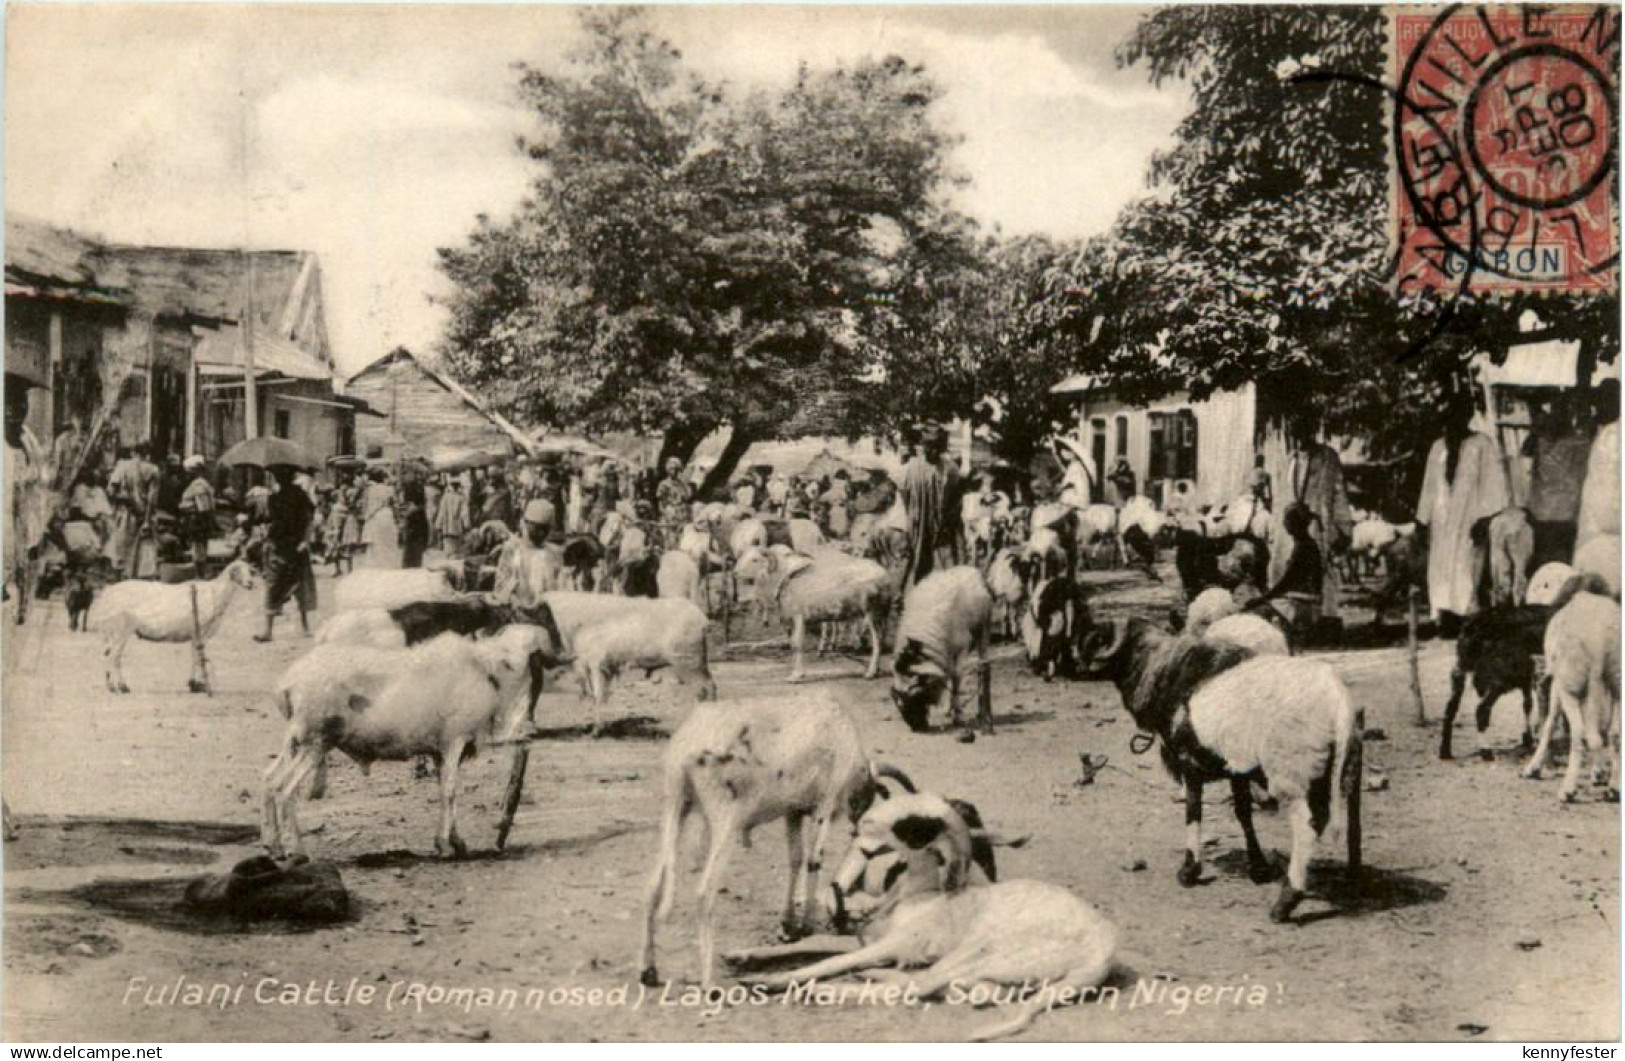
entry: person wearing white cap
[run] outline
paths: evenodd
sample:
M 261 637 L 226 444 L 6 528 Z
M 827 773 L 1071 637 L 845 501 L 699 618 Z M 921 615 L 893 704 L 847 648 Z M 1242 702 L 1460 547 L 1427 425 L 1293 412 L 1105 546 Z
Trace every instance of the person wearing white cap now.
M 540 547 L 546 543 L 552 530 L 556 516 L 555 506 L 544 498 L 536 497 L 527 502 L 522 515 L 520 531 L 522 540 L 533 546 Z
M 216 500 L 214 490 L 206 474 L 206 463 L 200 455 L 193 454 L 183 462 L 183 469 L 190 479 L 182 495 L 179 507 L 185 539 L 189 542 L 194 563 L 201 568 L 206 559 L 208 542 L 213 535 Z

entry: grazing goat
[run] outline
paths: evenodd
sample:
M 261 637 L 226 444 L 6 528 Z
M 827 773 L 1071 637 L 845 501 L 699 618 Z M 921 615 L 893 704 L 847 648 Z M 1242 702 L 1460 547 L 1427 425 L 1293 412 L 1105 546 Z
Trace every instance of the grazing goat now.
M 1526 510 L 1518 507 L 1507 507 L 1491 517 L 1488 530 L 1490 586 L 1489 603 L 1491 608 L 1516 605 L 1525 601 L 1530 564 L 1534 549 L 1534 533 Z
M 1115 969 L 1118 931 L 1109 919 L 1067 889 L 1046 882 L 1023 880 L 972 885 L 969 875 L 971 827 L 951 802 L 928 794 L 898 796 L 874 805 L 863 819 L 836 882 L 838 896 L 859 887 L 882 900 L 874 919 L 864 928 L 859 948 L 758 982 L 769 987 L 789 987 L 882 966 L 916 971 L 906 975 L 918 997 L 929 1000 L 957 984 L 1043 985 L 1037 997 L 1025 999 L 1013 1018 L 971 1036 L 979 1042 L 1018 1033 L 1059 1000 L 1084 1001 Z
M 1549 759 L 1551 739 L 1558 710 L 1563 713 L 1570 735 L 1568 760 L 1559 797 L 1566 803 L 1575 798 L 1584 748 L 1595 756 L 1592 774 L 1593 783 L 1609 783 L 1608 798 L 1617 801 L 1619 782 L 1619 728 L 1621 611 L 1619 603 L 1607 596 L 1581 591 L 1561 607 L 1548 623 L 1544 641 L 1544 655 L 1553 706 L 1543 723 L 1538 746 L 1523 775 L 1539 779 Z
M 961 658 L 974 647 L 977 652 L 979 668 L 978 718 L 984 729 L 991 733 L 992 723 L 989 696 L 984 686 L 992 600 L 980 573 L 974 567 L 960 566 L 930 574 L 907 592 L 896 638 L 892 698 L 909 729 L 920 733 L 928 728 L 930 708 L 939 702 L 945 687 L 949 690 L 951 718 L 956 726 L 961 720 Z
M 1453 729 L 1469 674 L 1479 700 L 1476 711 L 1476 721 L 1481 743 L 1490 721 L 1493 706 L 1504 694 L 1516 690 L 1522 694 L 1524 714 L 1523 748 L 1533 747 L 1531 721 L 1535 705 L 1536 659 L 1543 651 L 1546 629 L 1555 608 L 1541 605 L 1523 605 L 1489 610 L 1466 618 L 1456 641 L 1456 661 L 1451 673 L 1451 690 L 1442 721 L 1438 755 L 1441 760 L 1451 760 Z M 1481 746 L 1480 756 L 1487 759 L 1493 757 L 1488 749 Z
M 336 612 L 372 608 L 389 608 L 421 600 L 441 600 L 453 598 L 457 594 L 444 571 L 424 569 L 380 570 L 362 569 L 336 579 L 333 586 Z
M 611 679 L 623 669 L 636 668 L 649 673 L 669 666 L 679 684 L 697 683 L 697 700 L 714 700 L 717 688 L 709 670 L 706 637 L 707 616 L 689 600 L 626 598 L 607 598 L 599 595 L 565 591 L 548 594 L 544 601 L 555 617 L 583 690 L 593 700 L 593 735 L 603 732 L 602 709 L 608 698 Z
M 488 640 L 472 641 L 449 633 L 415 648 L 393 650 L 331 645 L 318 647 L 290 667 L 279 683 L 276 694 L 279 710 L 288 723 L 282 751 L 266 772 L 262 840 L 274 857 L 303 850 L 295 810 L 300 785 L 332 749 L 345 752 L 365 770 L 376 760 L 402 760 L 424 754 L 434 757 L 440 769 L 441 815 L 435 846 L 438 855 L 467 853 L 455 825 L 459 764 L 474 752 L 477 741 L 489 731 L 496 743 L 529 737 L 520 731 L 529 702 L 524 692 L 537 656 L 545 652 L 546 635 L 535 627 L 511 626 Z
M 144 580 L 125 580 L 108 587 L 95 603 L 93 619 L 102 633 L 106 686 L 111 693 L 130 693 L 122 668 L 122 657 L 130 637 L 149 642 L 192 643 L 194 647 L 192 671 L 188 681 L 189 691 L 204 691 L 207 681 L 202 648 L 216 631 L 237 591 L 254 587 L 253 572 L 245 561 L 234 561 L 212 579 L 165 585 Z
M 1303 896 L 1314 840 L 1337 815 L 1339 801 L 1345 804 L 1350 873 L 1358 872 L 1360 836 L 1361 721 L 1346 688 L 1328 663 L 1292 657 L 1257 657 L 1238 646 L 1166 635 L 1141 619 L 1120 620 L 1091 634 L 1089 658 L 1100 676 L 1113 681 L 1138 728 L 1158 738 L 1162 760 L 1172 776 L 1186 785 L 1187 851 L 1177 880 L 1187 887 L 1200 882 L 1202 870 L 1201 808 L 1203 786 L 1209 781 L 1229 779 L 1236 816 L 1245 836 L 1250 878 L 1261 884 L 1275 875 L 1257 840 L 1252 821 L 1251 780 L 1260 782 L 1287 806 L 1293 829 L 1293 845 L 1287 875 L 1270 915 L 1273 921 L 1286 921 Z
M 860 618 L 869 637 L 870 658 L 863 677 L 871 679 L 877 676 L 884 629 L 894 600 L 890 573 L 876 561 L 827 550 L 813 557 L 771 549 L 762 554 L 748 554 L 740 565 L 763 572 L 757 583 L 762 601 L 791 623 L 792 666 L 789 681 L 804 680 L 804 645 L 807 622 L 824 623 L 820 651 L 834 624 Z
M 810 928 L 823 855 L 834 820 L 856 821 L 875 799 L 878 776 L 893 776 L 911 792 L 914 786 L 898 770 L 868 761 L 854 720 L 831 690 L 805 688 L 766 699 L 698 705 L 672 737 L 665 754 L 661 841 L 647 895 L 640 961 L 642 983 L 653 986 L 660 981 L 655 962 L 656 919 L 668 917 L 674 900 L 681 835 L 689 817 L 700 816 L 709 845 L 697 891 L 700 981 L 709 986 L 714 976 L 714 907 L 734 841 L 744 841 L 755 827 L 781 818 L 786 822 L 791 869 L 782 920 L 786 933 L 803 934 Z M 803 828 L 811 818 L 811 846 Z

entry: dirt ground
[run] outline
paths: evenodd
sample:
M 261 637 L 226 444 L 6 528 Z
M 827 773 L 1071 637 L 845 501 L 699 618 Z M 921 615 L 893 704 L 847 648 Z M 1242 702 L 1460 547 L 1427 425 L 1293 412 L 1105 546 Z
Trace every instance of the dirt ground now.
M 277 747 L 280 726 L 266 694 L 278 671 L 310 644 L 285 630 L 271 647 L 250 642 L 255 607 L 240 598 L 211 647 L 218 687 L 213 698 L 185 694 L 186 647 L 133 644 L 125 667 L 135 694 L 116 698 L 103 691 L 97 636 L 69 634 L 60 604 L 44 605 L 18 634 L 3 716 L 4 790 L 23 835 L 5 846 L 4 1037 L 7 1041 L 604 1040 L 959 1040 L 995 1018 L 967 1003 L 906 1006 L 802 1000 L 715 1006 L 684 992 L 696 966 L 688 887 L 661 938 L 661 970 L 675 982 L 667 994 L 638 992 L 636 960 L 644 885 L 656 839 L 658 769 L 664 738 L 687 713 L 690 691 L 668 682 L 629 681 L 614 693 L 615 737 L 587 740 L 574 685 L 549 688 L 537 717 L 551 737 L 533 748 L 526 796 L 506 854 L 490 852 L 508 757 L 488 752 L 468 765 L 462 827 L 475 856 L 455 863 L 431 857 L 437 789 L 405 764 L 378 764 L 370 779 L 335 757 L 330 796 L 302 811 L 310 853 L 337 862 L 357 909 L 350 923 L 316 930 L 232 929 L 195 920 L 176 903 L 186 880 L 256 853 L 260 775 Z M 1130 753 L 1131 726 L 1108 685 L 1041 682 L 1003 645 L 993 675 L 998 734 L 963 745 L 951 733 L 909 734 L 890 706 L 884 681 L 864 682 L 855 659 L 832 655 L 809 669 L 846 695 L 875 755 L 902 764 L 924 787 L 973 800 L 993 827 L 1034 837 L 1026 849 L 1001 851 L 1001 875 L 1061 882 L 1098 905 L 1120 926 L 1124 965 L 1114 997 L 1045 1014 L 1026 1036 L 1045 1040 L 1587 1040 L 1619 1037 L 1619 814 L 1587 787 L 1573 806 L 1558 803 L 1556 781 L 1519 781 L 1518 708 L 1503 703 L 1489 735 L 1494 761 L 1477 758 L 1469 708 L 1458 725 L 1456 762 L 1434 758 L 1452 648 L 1427 642 L 1421 660 L 1429 724 L 1414 723 L 1402 649 L 1376 648 L 1333 654 L 1372 730 L 1365 809 L 1366 879 L 1345 882 L 1340 851 L 1324 850 L 1296 925 L 1267 922 L 1274 890 L 1246 880 L 1238 829 L 1216 787 L 1209 798 L 1210 882 L 1189 890 L 1177 886 L 1184 813 L 1154 757 Z M 787 865 L 776 825 L 736 856 L 718 914 L 721 950 L 773 942 Z M 715 668 L 723 697 L 772 693 L 787 668 L 782 650 L 734 649 Z M 1170 592 L 1137 576 L 1112 575 L 1096 587 L 1101 610 L 1166 607 Z M 1280 815 L 1260 816 L 1264 846 L 1285 852 L 1289 830 Z M 1110 757 L 1093 783 L 1080 787 L 1080 752 Z M 215 992 L 213 1005 L 188 1004 L 192 984 Z

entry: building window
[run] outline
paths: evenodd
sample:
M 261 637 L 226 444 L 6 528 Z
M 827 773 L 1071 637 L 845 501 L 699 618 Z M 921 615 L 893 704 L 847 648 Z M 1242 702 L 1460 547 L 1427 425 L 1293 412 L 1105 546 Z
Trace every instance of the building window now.
M 1118 415 L 1115 419 L 1115 442 L 1116 446 L 1115 453 L 1118 458 L 1128 458 L 1129 440 L 1129 424 L 1128 417 L 1124 415 Z
M 1175 413 L 1149 413 L 1150 433 L 1150 456 L 1148 477 L 1176 480 L 1197 478 L 1198 423 L 1191 409 L 1182 409 Z
M 274 411 L 273 435 L 281 439 L 289 439 L 291 435 L 291 410 L 279 409 Z

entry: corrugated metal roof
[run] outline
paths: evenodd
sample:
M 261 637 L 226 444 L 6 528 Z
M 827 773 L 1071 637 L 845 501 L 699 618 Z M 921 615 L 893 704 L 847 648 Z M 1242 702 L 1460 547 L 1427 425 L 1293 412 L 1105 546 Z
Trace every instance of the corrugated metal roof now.
M 286 340 L 257 330 L 254 334 L 254 362 L 256 378 L 269 375 L 279 375 L 295 379 L 332 380 L 332 369 L 318 358 Z M 235 325 L 218 329 L 197 329 L 196 356 L 200 372 L 205 375 L 242 375 L 248 363 L 243 330 Z

